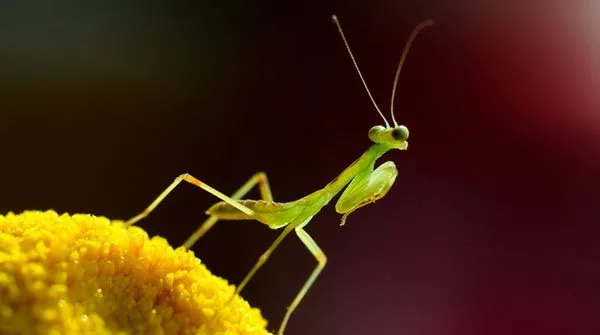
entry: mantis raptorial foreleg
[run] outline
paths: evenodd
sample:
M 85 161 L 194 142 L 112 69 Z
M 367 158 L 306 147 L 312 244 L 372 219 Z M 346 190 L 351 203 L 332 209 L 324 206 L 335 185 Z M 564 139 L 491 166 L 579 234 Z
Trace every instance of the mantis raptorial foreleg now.
M 272 193 L 269 184 L 267 176 L 263 171 L 255 174 L 238 189 L 231 197 L 233 200 L 238 200 L 245 196 L 252 188 L 258 185 L 262 200 L 273 201 Z M 183 245 L 186 249 L 190 249 L 196 242 L 199 239 L 219 221 L 219 217 L 212 215 L 190 235 Z
M 253 187 L 257 182 L 260 186 L 261 196 L 268 198 L 272 198 L 268 182 L 264 173 L 257 173 L 236 192 L 230 197 L 213 188 L 196 178 L 187 173 L 179 176 L 146 208 L 139 214 L 127 221 L 127 225 L 132 225 L 149 215 L 183 180 L 202 189 L 215 196 L 248 215 L 252 215 L 255 213 L 250 209 L 236 201 L 236 197 L 239 199 Z M 210 228 L 206 223 L 201 226 L 199 230 L 204 226 Z M 213 222 L 210 226 L 214 225 Z
M 341 225 L 343 225 L 348 215 L 359 208 L 369 204 L 385 196 L 395 181 L 397 174 L 397 170 L 393 162 L 387 161 L 374 170 L 370 171 L 366 171 L 356 176 L 341 195 L 336 204 L 336 211 L 341 214 L 344 214 L 342 218 Z

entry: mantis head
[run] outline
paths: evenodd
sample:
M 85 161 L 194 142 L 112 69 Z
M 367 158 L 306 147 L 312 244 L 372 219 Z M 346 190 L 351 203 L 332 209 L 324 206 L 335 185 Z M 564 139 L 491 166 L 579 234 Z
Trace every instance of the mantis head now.
M 368 135 L 370 140 L 377 144 L 382 144 L 390 147 L 394 149 L 406 150 L 408 146 L 408 140 L 409 132 L 408 128 L 402 125 L 398 125 L 394 127 L 375 126 L 371 128 Z

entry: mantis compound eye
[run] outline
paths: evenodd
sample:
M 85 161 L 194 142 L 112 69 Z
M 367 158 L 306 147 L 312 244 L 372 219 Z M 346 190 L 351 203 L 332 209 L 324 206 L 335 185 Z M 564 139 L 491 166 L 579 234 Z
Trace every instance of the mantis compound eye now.
M 409 135 L 409 131 L 407 127 L 403 126 L 399 126 L 395 128 L 394 128 L 391 133 L 392 138 L 397 141 L 404 141 L 408 139 Z

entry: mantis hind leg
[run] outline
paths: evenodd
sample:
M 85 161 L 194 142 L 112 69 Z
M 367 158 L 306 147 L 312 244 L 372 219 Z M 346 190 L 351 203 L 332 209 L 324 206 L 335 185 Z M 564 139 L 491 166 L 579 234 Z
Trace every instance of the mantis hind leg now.
M 201 188 L 209 193 L 230 204 L 241 211 L 249 215 L 254 215 L 252 210 L 242 205 L 236 201 L 247 193 L 258 183 L 261 195 L 266 200 L 272 200 L 272 197 L 266 174 L 260 172 L 251 177 L 247 182 L 230 197 L 229 197 L 187 173 L 179 176 L 146 208 L 140 213 L 127 221 L 127 225 L 133 225 L 150 214 L 182 181 L 184 181 Z M 183 245 L 188 249 L 219 220 L 211 216 L 192 234 Z
M 231 197 L 233 200 L 238 200 L 245 196 L 251 189 L 257 185 L 262 199 L 268 201 L 273 201 L 273 198 L 266 173 L 260 172 L 255 174 L 238 189 Z M 186 249 L 190 249 L 197 241 L 199 239 L 219 221 L 218 217 L 212 214 L 208 219 L 201 224 L 188 238 L 183 245 Z
M 368 171 L 364 173 L 357 175 L 348 186 L 338 200 L 335 207 L 337 212 L 343 214 L 341 224 L 344 225 L 345 221 L 349 214 L 362 207 L 374 202 L 379 199 L 383 198 L 387 193 L 395 181 L 397 174 L 397 170 L 393 162 L 387 161 L 373 171 Z

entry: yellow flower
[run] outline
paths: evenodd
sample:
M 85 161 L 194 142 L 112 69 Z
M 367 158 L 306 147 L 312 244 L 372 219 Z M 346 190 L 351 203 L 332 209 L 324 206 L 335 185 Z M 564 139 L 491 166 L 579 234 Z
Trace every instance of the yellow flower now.
M 43 212 L 31 211 L 16 215 L 11 213 L 0 217 L 0 334 L 221 334 L 225 335 L 244 334 L 270 334 L 265 330 L 266 322 L 258 311 L 237 295 L 228 305 L 227 302 L 235 290 L 225 280 L 212 275 L 193 253 L 180 248 L 174 250 L 165 239 L 158 237 L 151 238 L 140 227 L 126 227 L 123 222 L 85 214 L 60 215 L 52 211 Z

